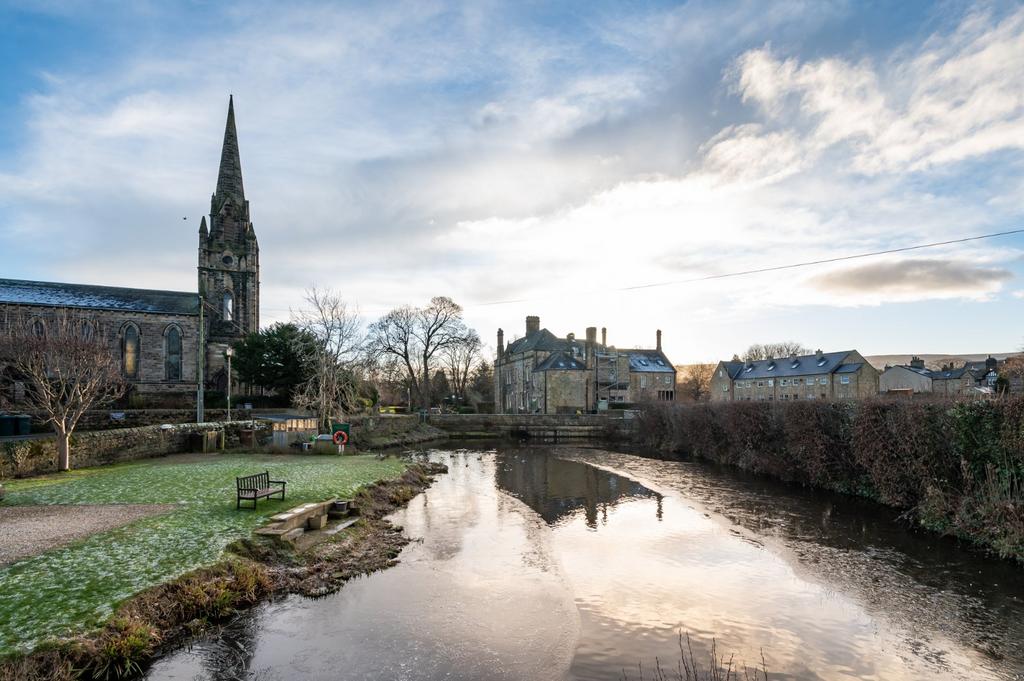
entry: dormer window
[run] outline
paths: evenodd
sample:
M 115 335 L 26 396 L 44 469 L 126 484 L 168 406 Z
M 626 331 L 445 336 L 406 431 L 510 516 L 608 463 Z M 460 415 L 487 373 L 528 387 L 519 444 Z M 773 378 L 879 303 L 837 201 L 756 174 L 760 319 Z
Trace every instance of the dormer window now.
M 797 369 L 798 368 L 800 364 L 799 361 L 793 361 L 791 365 L 792 370 L 793 369 Z

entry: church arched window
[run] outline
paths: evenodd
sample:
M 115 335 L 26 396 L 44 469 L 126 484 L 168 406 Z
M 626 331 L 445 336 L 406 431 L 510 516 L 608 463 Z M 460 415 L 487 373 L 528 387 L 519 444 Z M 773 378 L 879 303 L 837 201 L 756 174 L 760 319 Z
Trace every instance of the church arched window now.
M 140 337 L 138 328 L 133 324 L 129 324 L 124 327 L 122 334 L 122 364 L 125 377 L 132 379 L 137 378 L 139 373 Z
M 46 328 L 44 323 L 41 319 L 37 318 L 31 322 L 31 331 L 33 336 L 41 339 L 46 336 Z
M 226 321 L 233 321 L 233 295 L 229 292 L 225 292 L 223 298 L 223 319 Z
M 182 337 L 180 329 L 175 325 L 169 325 L 165 332 L 164 339 L 165 345 L 164 349 L 165 365 L 165 380 L 170 381 L 180 381 L 182 372 Z

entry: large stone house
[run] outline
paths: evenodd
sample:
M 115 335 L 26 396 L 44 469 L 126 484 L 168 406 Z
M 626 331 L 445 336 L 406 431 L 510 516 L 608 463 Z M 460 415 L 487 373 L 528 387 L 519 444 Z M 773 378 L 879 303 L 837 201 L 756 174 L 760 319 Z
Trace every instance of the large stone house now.
M 542 413 L 547 414 L 601 411 L 616 403 L 625 404 L 655 401 L 673 401 L 675 394 L 676 370 L 661 349 L 661 331 L 657 332 L 655 349 L 619 350 L 607 344 L 607 330 L 602 328 L 600 343 L 597 339 L 597 327 L 588 327 L 585 340 L 578 340 L 572 332 L 562 339 L 540 326 L 539 317 L 526 317 L 525 336 L 506 344 L 502 328 L 497 331 L 498 354 L 495 363 L 495 413 Z
M 746 400 L 783 401 L 813 399 L 852 399 L 869 397 L 878 394 L 879 372 L 855 350 L 826 353 L 819 350 L 815 354 L 746 362 L 740 361 L 722 361 L 716 366 L 711 383 L 711 401 L 737 401 Z
M 182 401 L 192 401 L 197 390 L 199 360 L 204 361 L 206 386 L 222 388 L 226 385 L 225 352 L 227 346 L 259 328 L 259 249 L 243 188 L 233 101 L 230 97 L 216 189 L 212 196 L 209 223 L 204 215 L 199 228 L 198 293 L 78 284 L 0 279 L 0 325 L 25 322 L 42 334 L 60 315 L 81 318 L 83 326 L 109 340 L 111 353 L 115 353 L 135 394 L 173 396 Z

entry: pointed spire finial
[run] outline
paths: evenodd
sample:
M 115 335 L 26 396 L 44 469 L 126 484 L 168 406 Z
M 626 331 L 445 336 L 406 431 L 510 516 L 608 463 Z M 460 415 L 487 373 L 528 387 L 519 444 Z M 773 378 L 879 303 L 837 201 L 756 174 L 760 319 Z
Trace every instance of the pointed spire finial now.
M 199 231 L 200 235 L 204 236 L 208 236 L 208 228 L 205 214 L 201 220 Z
M 233 95 L 229 95 L 229 103 L 219 170 L 215 195 L 223 202 L 230 196 L 240 203 L 244 205 L 244 194 L 237 135 L 233 105 Z

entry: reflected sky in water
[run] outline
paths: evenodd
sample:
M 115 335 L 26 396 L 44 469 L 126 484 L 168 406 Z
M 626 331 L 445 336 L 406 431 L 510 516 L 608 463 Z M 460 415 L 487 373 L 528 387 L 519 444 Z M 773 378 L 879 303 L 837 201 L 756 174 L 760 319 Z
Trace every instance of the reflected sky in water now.
M 393 518 L 413 539 L 396 568 L 351 582 L 339 593 L 319 600 L 291 597 L 260 607 L 192 647 L 160 661 L 151 671 L 149 679 L 622 679 L 622 669 L 651 668 L 656 657 L 674 668 L 679 631 L 689 632 L 697 658 L 704 658 L 714 637 L 720 652 L 735 653 L 737 662 L 758 663 L 763 649 L 772 679 L 1023 679 L 1021 574 L 1013 565 L 987 560 L 930 536 L 907 533 L 884 509 L 833 495 L 811 494 L 702 465 L 661 461 L 601 450 L 503 445 L 495 451 L 433 451 L 451 470 Z

